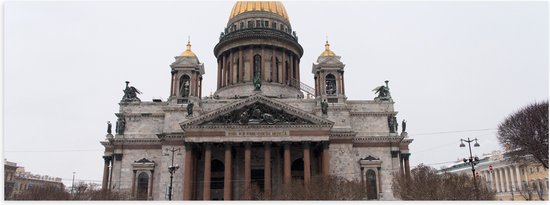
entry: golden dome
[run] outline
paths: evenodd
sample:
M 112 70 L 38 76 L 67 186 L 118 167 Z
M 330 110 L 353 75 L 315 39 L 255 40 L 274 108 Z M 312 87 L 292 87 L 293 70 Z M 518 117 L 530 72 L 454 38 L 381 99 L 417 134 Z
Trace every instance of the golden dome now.
M 324 50 L 321 54 L 321 56 L 335 56 L 335 53 L 334 52 L 330 50 L 330 43 L 329 45 L 328 41 L 327 39 L 325 46 L 325 52 Z
M 234 6 L 232 10 L 229 18 L 230 20 L 234 17 L 242 13 L 254 11 L 262 11 L 274 13 L 279 15 L 283 17 L 287 20 L 288 20 L 288 16 L 285 8 L 281 2 L 275 1 L 237 1 Z
M 196 57 L 196 56 L 191 50 L 191 46 L 189 38 L 186 46 L 186 50 L 182 53 L 181 54 L 180 56 L 187 57 Z

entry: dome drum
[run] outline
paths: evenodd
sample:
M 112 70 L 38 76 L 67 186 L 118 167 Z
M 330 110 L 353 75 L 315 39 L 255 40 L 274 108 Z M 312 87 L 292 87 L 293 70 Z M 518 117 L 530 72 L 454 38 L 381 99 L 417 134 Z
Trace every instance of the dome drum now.
M 287 86 L 279 83 L 271 82 L 263 82 L 261 89 L 261 93 L 266 96 L 276 98 L 303 98 L 304 94 L 297 88 Z M 241 98 L 245 98 L 250 96 L 254 94 L 254 87 L 252 82 L 231 85 L 221 88 L 216 91 L 214 95 L 220 98 L 224 99 Z
M 297 42 L 297 37 L 281 31 L 273 29 L 266 29 L 258 28 L 256 29 L 247 29 L 239 30 L 223 35 L 220 39 L 219 43 L 215 46 L 214 50 L 214 54 L 218 56 L 224 51 L 234 48 L 233 44 L 240 44 L 238 43 L 241 39 L 245 45 L 250 45 L 252 41 L 260 40 L 257 42 L 262 45 L 274 46 L 283 47 L 287 47 L 301 57 L 303 54 L 303 49 L 301 45 Z

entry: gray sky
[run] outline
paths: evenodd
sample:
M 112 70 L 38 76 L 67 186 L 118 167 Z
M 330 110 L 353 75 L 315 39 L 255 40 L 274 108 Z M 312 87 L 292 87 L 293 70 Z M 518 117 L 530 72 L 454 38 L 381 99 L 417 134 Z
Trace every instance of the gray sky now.
M 414 140 L 410 147 L 412 166 L 422 163 L 440 167 L 438 163 L 451 161 L 468 156 L 468 150 L 458 146 L 460 138 L 477 137 L 481 146 L 472 150 L 478 155 L 499 149 L 495 133 L 497 126 L 507 115 L 532 102 L 548 99 L 548 19 L 547 2 L 284 2 L 294 31 L 305 51 L 300 64 L 302 81 L 313 86 L 311 66 L 324 49 L 326 35 L 334 52 L 342 57 L 345 66 L 346 94 L 350 100 L 372 100 L 375 96 L 372 89 L 388 79 L 399 121 L 407 119 L 407 131 Z M 4 158 L 17 163 L 33 173 L 62 177 L 68 185 L 75 170 L 77 179 L 94 180 L 100 182 L 103 164 L 101 140 L 105 138 L 107 121 L 114 121 L 126 79 L 143 92 L 139 97 L 145 102 L 157 97 L 166 100 L 169 94 L 170 65 L 185 48 L 187 36 L 191 36 L 192 49 L 205 65 L 203 94 L 214 92 L 216 85 L 216 62 L 213 49 L 227 21 L 234 2 L 8 2 L 4 4 L 4 108 Z

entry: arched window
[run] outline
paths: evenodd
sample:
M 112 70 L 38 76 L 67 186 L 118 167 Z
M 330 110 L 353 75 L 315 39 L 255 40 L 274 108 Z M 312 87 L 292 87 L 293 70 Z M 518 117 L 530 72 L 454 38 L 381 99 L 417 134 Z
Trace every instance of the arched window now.
M 190 92 L 190 77 L 187 75 L 182 75 L 180 78 L 179 85 L 180 97 L 188 97 Z
M 138 175 L 138 179 L 137 185 L 138 183 L 137 190 L 137 200 L 147 200 L 148 188 L 149 177 L 147 173 L 143 172 Z
M 279 76 L 280 62 L 278 58 L 275 58 L 275 72 L 276 78 L 275 76 L 275 81 L 280 83 Z
M 286 62 L 285 60 L 285 75 L 286 73 L 285 80 L 285 84 L 287 84 L 288 85 L 290 81 L 289 65 L 287 60 Z
M 231 70 L 232 70 L 230 66 L 231 66 L 230 62 L 227 62 L 226 73 L 226 85 L 229 85 L 231 82 Z
M 377 190 L 376 175 L 375 171 L 371 169 L 370 169 L 366 172 L 367 192 L 367 198 L 370 199 L 377 199 Z
M 329 95 L 335 95 L 336 93 L 336 80 L 334 75 L 333 74 L 329 74 L 325 77 L 326 85 L 326 94 Z
M 236 68 L 235 75 L 236 73 L 235 79 L 236 77 L 235 82 L 238 83 L 239 81 L 239 75 L 240 71 L 239 73 L 240 67 L 240 63 L 238 58 L 236 61 Z
M 262 78 L 261 77 L 261 56 L 259 55 L 255 55 L 254 58 L 254 77 Z

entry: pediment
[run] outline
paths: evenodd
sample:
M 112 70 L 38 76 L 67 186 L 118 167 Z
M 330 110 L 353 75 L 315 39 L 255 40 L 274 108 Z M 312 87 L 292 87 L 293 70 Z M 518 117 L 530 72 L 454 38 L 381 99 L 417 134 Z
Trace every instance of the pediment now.
M 297 108 L 276 100 L 268 98 L 262 95 L 258 94 L 245 99 L 234 102 L 179 124 L 184 131 L 187 128 L 210 126 L 253 126 L 257 125 L 266 126 L 296 125 L 317 126 L 327 126 L 332 127 L 333 122 L 321 117 L 309 113 Z
M 148 159 L 144 158 L 141 159 L 134 162 L 137 163 L 153 163 L 155 162 Z
M 317 61 L 318 64 L 342 64 L 342 63 L 340 59 L 342 57 L 338 56 L 320 56 Z

